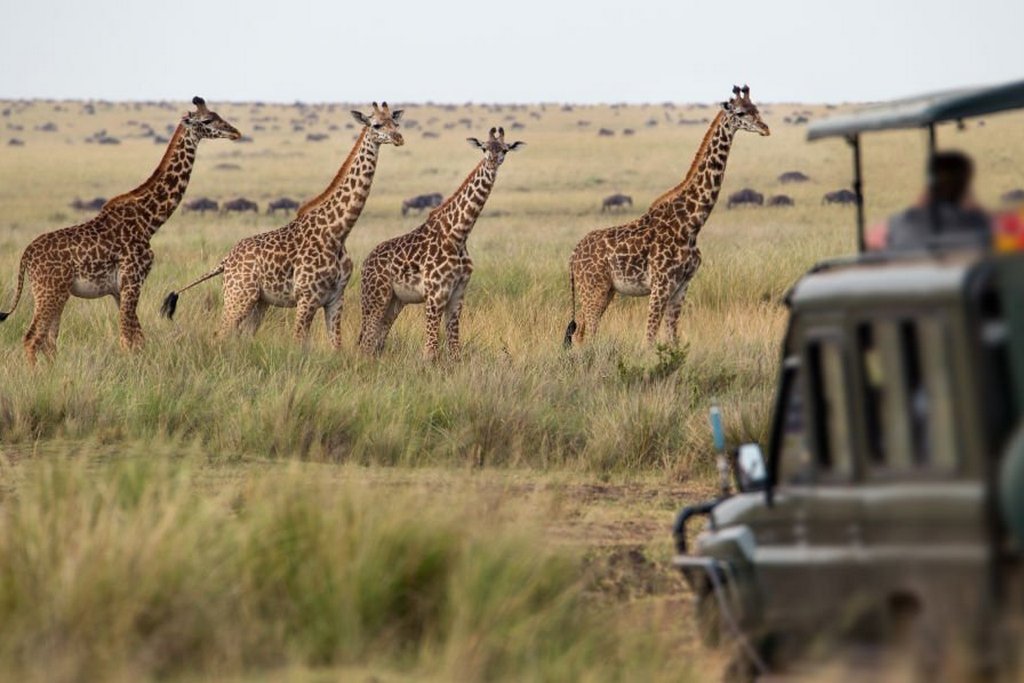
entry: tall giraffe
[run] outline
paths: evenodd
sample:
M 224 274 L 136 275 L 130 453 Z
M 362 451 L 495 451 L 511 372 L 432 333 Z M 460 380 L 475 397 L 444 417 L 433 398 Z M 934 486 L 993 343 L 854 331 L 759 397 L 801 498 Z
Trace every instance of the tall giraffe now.
M 697 235 L 713 209 L 723 181 L 728 156 L 736 131 L 744 130 L 768 136 L 770 131 L 749 96 L 749 87 L 733 87 L 733 98 L 724 102 L 711 124 L 683 181 L 654 201 L 645 214 L 627 224 L 589 232 L 575 247 L 570 262 L 573 318 L 567 327 L 564 344 L 567 348 L 595 333 L 599 322 L 615 293 L 627 296 L 650 296 L 647 324 L 647 344 L 653 344 L 664 317 L 670 342 L 678 342 L 677 323 L 688 286 L 702 260 L 696 243 Z M 577 297 L 582 316 L 579 324 L 576 319 Z
M 240 132 L 206 107 L 205 101 L 198 96 L 192 99 L 196 110 L 185 115 L 177 127 L 157 168 L 148 180 L 134 190 L 110 199 L 95 217 L 81 224 L 45 233 L 31 242 L 22 254 L 14 303 L 10 312 L 0 312 L 0 321 L 5 320 L 16 308 L 21 296 L 26 271 L 30 279 L 35 307 L 33 318 L 24 338 L 24 347 L 30 364 L 34 364 L 38 352 L 50 355 L 55 352 L 61 317 L 65 305 L 70 295 L 90 299 L 111 295 L 118 303 L 120 311 L 120 345 L 127 350 L 143 346 L 144 338 L 136 313 L 141 288 L 155 260 L 149 241 L 155 233 L 172 215 L 186 191 L 200 140 L 207 138 L 241 138 Z
M 255 334 L 269 306 L 295 307 L 294 339 L 305 343 L 314 315 L 322 308 L 331 345 L 337 349 L 341 343 L 341 315 L 344 292 L 353 270 L 352 261 L 346 251 L 345 242 L 362 211 L 370 191 L 378 160 L 379 149 L 382 144 L 404 145 L 404 140 L 397 128 L 403 110 L 391 111 L 386 101 L 379 108 L 375 101 L 370 117 L 356 110 L 350 113 L 363 127 L 354 146 L 331 183 L 322 193 L 299 208 L 296 218 L 281 228 L 244 239 L 235 245 L 218 266 L 182 289 L 167 296 L 161 312 L 168 318 L 173 318 L 180 293 L 219 274 L 224 273 L 224 307 L 221 326 L 221 335 L 246 327 Z
M 486 143 L 474 138 L 466 138 L 471 145 L 483 151 L 484 156 L 454 194 L 432 211 L 424 223 L 412 231 L 382 243 L 373 249 L 364 261 L 361 279 L 361 299 L 362 317 L 359 338 L 360 349 L 366 353 L 375 354 L 380 352 L 391 327 L 402 308 L 408 304 L 424 303 L 426 315 L 425 358 L 433 360 L 438 352 L 441 317 L 445 315 L 447 348 L 453 359 L 460 355 L 459 324 L 463 298 L 473 267 L 465 244 L 492 190 L 499 168 L 508 152 L 526 145 L 522 142 L 505 143 L 503 128 L 491 128 Z

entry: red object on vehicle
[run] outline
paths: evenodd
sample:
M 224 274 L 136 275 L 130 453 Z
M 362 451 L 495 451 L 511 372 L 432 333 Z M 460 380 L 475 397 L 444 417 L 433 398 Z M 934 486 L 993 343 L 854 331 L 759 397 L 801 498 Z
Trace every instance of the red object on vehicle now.
M 995 226 L 994 245 L 997 252 L 1024 251 L 1024 205 L 1019 209 L 1012 212 L 1005 212 L 998 214 L 995 218 Z

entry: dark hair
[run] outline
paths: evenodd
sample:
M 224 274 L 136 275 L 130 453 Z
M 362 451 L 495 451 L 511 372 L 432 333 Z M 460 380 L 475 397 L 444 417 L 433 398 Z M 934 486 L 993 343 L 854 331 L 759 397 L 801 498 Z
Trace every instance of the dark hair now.
M 959 203 L 964 199 L 970 186 L 973 173 L 973 164 L 969 156 L 961 152 L 956 151 L 936 152 L 931 158 L 928 165 L 928 184 L 929 194 L 933 201 L 944 201 L 954 203 Z

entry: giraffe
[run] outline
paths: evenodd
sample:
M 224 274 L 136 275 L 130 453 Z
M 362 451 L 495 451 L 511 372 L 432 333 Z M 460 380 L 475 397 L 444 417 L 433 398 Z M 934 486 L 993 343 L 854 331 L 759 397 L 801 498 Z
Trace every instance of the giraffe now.
M 379 108 L 375 101 L 370 117 L 356 110 L 350 113 L 363 127 L 354 146 L 330 184 L 322 193 L 299 208 L 297 216 L 283 227 L 247 238 L 237 243 L 215 268 L 185 287 L 167 296 L 161 310 L 166 318 L 173 318 L 180 293 L 223 272 L 224 309 L 220 329 L 221 336 L 243 329 L 256 333 L 269 306 L 296 308 L 293 337 L 300 343 L 306 342 L 315 313 L 322 308 L 332 348 L 339 349 L 341 342 L 341 315 L 344 291 L 353 271 L 353 264 L 345 249 L 345 241 L 360 215 L 369 194 L 377 164 L 379 149 L 382 144 L 404 145 L 404 140 L 397 127 L 403 110 L 391 111 L 386 101 Z
M 483 151 L 484 156 L 455 193 L 432 211 L 424 223 L 412 231 L 382 243 L 370 252 L 363 264 L 361 290 L 362 317 L 358 345 L 366 354 L 378 354 L 399 312 L 407 304 L 424 303 L 426 316 L 425 358 L 432 361 L 438 354 L 441 317 L 446 317 L 446 339 L 448 351 L 454 359 L 460 355 L 459 324 L 463 298 L 473 267 L 466 246 L 467 239 L 491 192 L 500 166 L 508 153 L 526 145 L 520 141 L 506 145 L 503 128 L 491 128 L 486 143 L 471 137 L 466 140 L 473 146 Z
M 62 312 L 70 296 L 92 299 L 110 295 L 118 303 L 120 312 L 120 344 L 126 351 L 143 347 L 144 337 L 136 312 L 142 287 L 155 259 L 149 241 L 173 213 L 184 195 L 190 178 L 199 142 L 207 138 L 240 139 L 241 133 L 209 108 L 200 96 L 192 98 L 196 110 L 185 115 L 177 127 L 157 168 L 147 181 L 135 189 L 107 201 L 96 216 L 84 223 L 45 233 L 33 240 L 22 254 L 14 303 L 10 311 L 0 313 L 0 321 L 5 320 L 16 308 L 20 299 L 26 273 L 30 279 L 35 307 L 32 320 L 23 340 L 29 364 L 35 365 L 38 352 L 51 357 L 55 351 Z
M 770 131 L 749 96 L 749 87 L 733 87 L 733 98 L 724 102 L 711 124 L 683 181 L 654 201 L 642 216 L 624 225 L 591 231 L 577 244 L 570 259 L 570 279 L 573 317 L 566 331 L 564 345 L 568 348 L 595 333 L 599 322 L 615 293 L 627 296 L 650 296 L 646 333 L 647 344 L 653 344 L 664 319 L 670 343 L 678 343 L 677 323 L 688 286 L 702 260 L 696 243 L 697 235 L 712 211 L 722 184 L 728 155 L 736 132 L 742 130 L 768 136 Z M 581 321 L 576 321 L 577 295 L 580 303 Z

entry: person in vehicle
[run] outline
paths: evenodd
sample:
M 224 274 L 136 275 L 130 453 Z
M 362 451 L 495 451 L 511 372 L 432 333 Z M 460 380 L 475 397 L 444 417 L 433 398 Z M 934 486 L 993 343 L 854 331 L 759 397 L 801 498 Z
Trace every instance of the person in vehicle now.
M 869 250 L 905 251 L 941 247 L 990 247 L 992 238 L 992 218 L 974 203 L 970 192 L 973 173 L 973 163 L 967 155 L 956 151 L 934 153 L 928 165 L 928 183 L 923 198 L 918 204 L 892 216 L 886 222 L 873 227 L 866 236 L 866 245 Z

